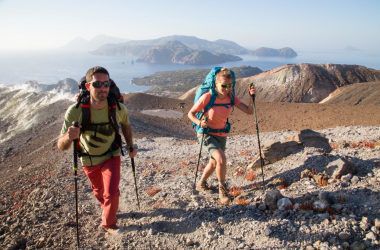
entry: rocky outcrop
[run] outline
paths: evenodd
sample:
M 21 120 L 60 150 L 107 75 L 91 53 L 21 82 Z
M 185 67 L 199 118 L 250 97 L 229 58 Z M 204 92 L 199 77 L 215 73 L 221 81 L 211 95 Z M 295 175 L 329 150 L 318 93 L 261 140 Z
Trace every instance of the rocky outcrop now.
M 380 71 L 357 65 L 325 64 L 288 64 L 262 73 L 258 75 L 249 78 L 241 79 L 238 84 L 239 87 L 245 90 L 250 82 L 254 82 L 258 92 L 257 96 L 258 100 L 273 102 L 296 102 L 317 103 L 324 99 L 337 88 L 356 83 L 369 82 L 380 80 Z M 247 95 L 246 90 L 242 95 Z
M 49 92 L 65 94 L 74 94 L 78 93 L 78 82 L 73 79 L 69 78 L 65 78 L 65 79 L 59 81 L 58 83 L 54 84 L 41 84 L 36 81 L 26 81 L 22 87 L 26 90 L 30 91 L 39 92 Z
M 290 58 L 299 56 L 297 54 L 292 48 L 286 47 L 280 49 L 276 49 L 264 47 L 260 47 L 252 52 L 252 54 L 258 57 L 279 57 Z
M 333 92 L 327 97 L 319 103 L 337 104 L 360 105 L 375 105 L 380 106 L 380 81 L 376 82 L 367 82 L 354 84 L 347 86 L 342 87 L 337 89 Z
M 137 60 L 137 62 L 143 62 L 155 64 L 181 64 L 202 65 L 215 64 L 222 63 L 230 61 L 237 61 L 242 60 L 241 58 L 236 56 L 225 54 L 214 54 L 210 52 L 204 50 L 200 51 L 191 49 L 182 43 L 177 41 L 170 41 L 165 44 L 150 49 L 140 57 Z
M 328 141 L 325 136 L 315 131 L 308 129 L 306 129 L 301 131 L 295 136 L 288 138 L 283 142 L 277 141 L 269 141 L 262 145 L 262 155 L 263 161 L 262 165 L 272 164 L 292 154 L 295 154 L 301 151 L 306 147 L 311 147 L 315 148 L 321 152 L 329 153 L 332 149 Z M 259 153 L 251 164 L 247 166 L 247 170 L 251 169 L 255 170 L 261 167 L 261 161 Z

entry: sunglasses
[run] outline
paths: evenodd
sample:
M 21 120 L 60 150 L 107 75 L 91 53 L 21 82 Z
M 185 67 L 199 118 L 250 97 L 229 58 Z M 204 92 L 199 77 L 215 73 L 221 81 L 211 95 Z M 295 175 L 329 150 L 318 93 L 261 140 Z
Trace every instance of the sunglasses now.
M 103 87 L 107 88 L 110 87 L 111 84 L 110 81 L 106 81 L 102 82 L 100 81 L 96 81 L 91 83 L 94 88 L 99 88 Z
M 229 85 L 225 84 L 222 84 L 221 87 L 225 89 L 231 89 L 232 87 L 232 85 L 228 84 Z

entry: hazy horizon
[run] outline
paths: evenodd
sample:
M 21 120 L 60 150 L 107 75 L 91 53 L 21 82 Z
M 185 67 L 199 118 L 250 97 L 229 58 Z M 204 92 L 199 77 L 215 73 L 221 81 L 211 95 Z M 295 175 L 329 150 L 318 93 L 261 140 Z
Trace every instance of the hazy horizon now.
M 212 41 L 219 39 L 229 40 L 249 49 L 254 49 L 260 47 L 270 47 L 275 48 L 290 47 L 296 50 L 314 50 L 318 51 L 351 49 L 380 54 L 380 33 L 376 31 L 380 25 L 380 17 L 377 12 L 380 8 L 380 1 L 370 0 L 357 1 L 353 0 L 328 0 L 313 1 L 291 0 L 284 2 L 272 0 L 266 1 L 247 1 L 239 0 L 234 2 L 222 0 L 217 2 L 196 0 L 190 2 L 141 0 L 131 1 L 114 0 L 105 2 L 100 0 L 86 1 L 63 0 L 58 2 L 45 0 L 28 1 L 24 0 L 0 0 L 0 22 L 3 26 L 0 30 L 0 51 L 35 50 L 47 50 L 56 49 L 65 45 L 74 39 L 80 37 L 89 40 L 99 35 L 104 35 L 131 40 L 144 40 L 173 35 L 182 35 L 193 36 Z

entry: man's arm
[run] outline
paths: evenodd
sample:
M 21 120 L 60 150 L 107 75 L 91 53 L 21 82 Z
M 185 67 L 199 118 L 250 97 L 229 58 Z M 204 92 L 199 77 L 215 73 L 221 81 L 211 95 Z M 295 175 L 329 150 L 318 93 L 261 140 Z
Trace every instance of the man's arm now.
M 137 149 L 133 147 L 133 138 L 132 129 L 130 124 L 121 124 L 121 129 L 125 139 L 127 146 L 127 148 L 129 152 L 130 157 L 134 157 L 137 153 Z M 132 148 L 132 152 L 131 150 Z

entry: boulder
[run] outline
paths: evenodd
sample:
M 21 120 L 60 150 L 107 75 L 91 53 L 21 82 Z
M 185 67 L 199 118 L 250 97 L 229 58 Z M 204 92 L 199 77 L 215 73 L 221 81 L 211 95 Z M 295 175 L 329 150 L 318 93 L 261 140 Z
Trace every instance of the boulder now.
M 356 167 L 353 163 L 345 159 L 341 158 L 338 159 L 329 163 L 326 167 L 326 173 L 334 179 L 339 179 L 343 176 L 349 174 L 354 174 L 357 172 Z
M 268 143 L 266 143 L 263 147 L 263 151 L 262 149 L 263 155 L 263 165 L 274 163 L 292 154 L 294 154 L 302 150 L 302 144 L 296 141 L 287 141 L 285 142 L 273 141 Z M 260 168 L 260 157 L 261 156 L 257 155 L 254 161 L 250 164 L 247 167 L 248 171 L 250 169 L 255 170 L 259 168 Z
M 269 190 L 265 192 L 264 199 L 264 203 L 268 208 L 272 210 L 276 210 L 277 208 L 277 201 L 283 197 L 279 190 Z
M 328 153 L 332 151 L 332 149 L 327 138 L 322 134 L 315 131 L 308 129 L 304 129 L 306 130 L 301 130 L 298 136 L 299 136 L 298 142 L 299 141 L 306 147 L 312 147 L 320 149 L 327 153 Z
M 318 200 L 314 202 L 313 203 L 313 208 L 315 211 L 322 212 L 327 211 L 325 210 L 329 207 L 329 203 L 327 201 L 323 200 Z
M 273 163 L 278 161 L 292 154 L 294 154 L 298 152 L 303 149 L 302 144 L 301 144 L 295 141 L 288 141 L 284 142 L 276 142 L 272 143 L 269 145 L 264 147 L 263 151 L 265 160 L 269 162 L 269 163 Z
M 293 204 L 292 203 L 290 199 L 286 197 L 284 198 L 282 198 L 277 201 L 277 206 L 279 210 L 285 210 L 292 209 Z

